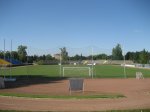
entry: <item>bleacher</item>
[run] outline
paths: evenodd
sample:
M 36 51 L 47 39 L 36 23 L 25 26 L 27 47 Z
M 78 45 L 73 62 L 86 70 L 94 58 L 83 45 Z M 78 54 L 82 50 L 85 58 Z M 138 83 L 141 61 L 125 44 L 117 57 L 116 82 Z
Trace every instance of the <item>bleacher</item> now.
M 24 64 L 20 61 L 15 59 L 10 58 L 12 59 L 6 59 L 6 61 L 7 61 L 13 65 L 20 65 Z
M 0 59 L 0 65 L 11 65 L 11 63 L 3 59 Z
M 7 59 L 3 60 L 5 59 L 0 59 L 0 65 L 22 65 L 23 63 L 21 61 L 13 59 Z
M 109 64 L 120 65 L 124 63 L 124 60 L 93 60 L 93 62 L 99 65 L 104 64 Z M 83 60 L 82 63 L 85 64 L 93 63 L 92 62 L 92 60 Z M 125 63 L 128 64 L 134 64 L 134 62 L 130 60 L 126 60 Z M 85 63 L 85 62 L 86 62 L 87 63 Z

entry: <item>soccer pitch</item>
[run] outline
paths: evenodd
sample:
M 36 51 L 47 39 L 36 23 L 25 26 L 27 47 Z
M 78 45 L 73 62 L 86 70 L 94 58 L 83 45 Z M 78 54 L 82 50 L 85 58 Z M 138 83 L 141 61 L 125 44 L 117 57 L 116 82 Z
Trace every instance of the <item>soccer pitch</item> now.
M 60 72 L 60 66 L 58 65 L 31 65 L 29 66 L 21 66 L 17 67 L 7 68 L 8 69 L 1 68 L 0 73 L 1 76 L 23 76 L 27 75 L 32 76 L 38 76 L 55 77 L 62 77 L 63 75 L 63 67 L 88 67 L 86 66 L 75 66 L 65 65 L 61 67 L 61 75 Z M 127 77 L 128 78 L 132 77 L 136 78 L 135 77 L 136 72 L 142 72 L 145 78 L 146 77 L 150 77 L 150 69 L 146 69 L 132 68 L 125 68 L 126 69 L 126 73 L 124 74 L 124 67 L 117 65 L 94 65 L 93 68 L 93 77 L 96 78 L 123 78 Z M 65 72 L 64 78 L 65 77 L 74 77 L 75 74 L 79 76 L 77 77 L 89 77 L 88 73 L 90 72 L 87 70 L 70 70 L 69 72 Z M 91 66 L 87 66 L 90 67 L 92 71 L 92 67 Z M 67 75 L 68 74 L 70 75 Z

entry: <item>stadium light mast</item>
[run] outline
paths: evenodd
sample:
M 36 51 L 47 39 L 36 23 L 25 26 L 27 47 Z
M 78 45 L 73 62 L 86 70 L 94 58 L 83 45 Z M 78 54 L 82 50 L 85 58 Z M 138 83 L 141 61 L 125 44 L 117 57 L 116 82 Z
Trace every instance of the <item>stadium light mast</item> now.
M 125 52 L 123 48 L 123 53 L 124 65 L 123 63 L 124 67 L 124 76 L 126 79 L 126 73 L 125 60 Z
M 93 77 L 93 46 L 92 48 L 92 79 Z
M 4 61 L 5 59 L 5 38 L 4 40 Z
M 61 78 L 61 62 L 62 64 L 61 56 L 62 58 L 61 53 L 61 47 L 60 49 L 60 53 L 59 57 L 60 61 L 59 65 L 60 69 L 59 67 L 60 72 L 59 70 L 60 76 Z
M 29 76 L 29 66 L 28 68 L 29 62 L 29 51 L 27 47 L 27 53 L 26 64 L 27 76 L 28 78 Z
M 4 61 L 5 59 L 5 38 L 4 40 Z M 6 69 L 4 64 L 4 80 L 5 78 L 6 73 L 5 75 L 6 72 Z
M 10 48 L 10 61 L 12 65 L 12 57 L 13 59 L 12 54 L 12 39 L 11 41 L 10 45 L 11 43 Z M 11 64 L 10 66 L 10 79 L 11 77 L 12 71 L 11 68 Z

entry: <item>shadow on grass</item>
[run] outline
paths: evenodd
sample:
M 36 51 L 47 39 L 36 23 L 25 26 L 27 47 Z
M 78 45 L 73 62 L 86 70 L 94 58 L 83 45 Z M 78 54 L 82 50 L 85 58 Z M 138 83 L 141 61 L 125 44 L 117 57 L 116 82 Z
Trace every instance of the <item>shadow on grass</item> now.
M 68 78 L 64 77 L 52 77 L 40 75 L 35 75 L 30 76 L 28 75 L 29 76 L 25 75 L 17 76 L 17 75 L 13 77 L 17 78 L 16 79 L 16 81 L 5 81 L 5 89 L 14 88 L 23 87 L 31 85 L 41 84 L 54 83 L 60 83 L 61 80 L 64 80 Z

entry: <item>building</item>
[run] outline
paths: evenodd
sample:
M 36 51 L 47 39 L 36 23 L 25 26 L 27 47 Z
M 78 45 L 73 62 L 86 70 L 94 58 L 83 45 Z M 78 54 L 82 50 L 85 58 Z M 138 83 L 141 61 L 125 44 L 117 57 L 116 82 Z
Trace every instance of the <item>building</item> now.
M 54 54 L 54 58 L 58 60 L 60 60 L 61 55 L 59 54 Z

